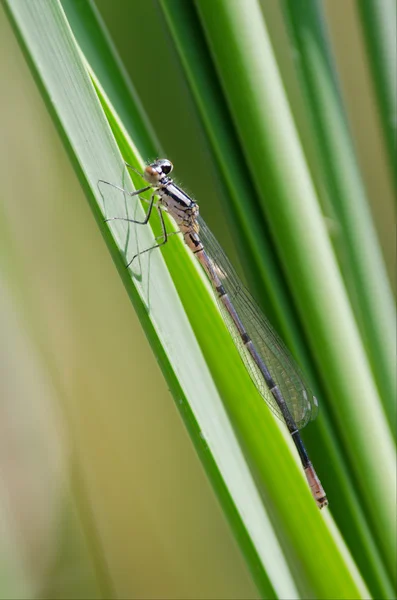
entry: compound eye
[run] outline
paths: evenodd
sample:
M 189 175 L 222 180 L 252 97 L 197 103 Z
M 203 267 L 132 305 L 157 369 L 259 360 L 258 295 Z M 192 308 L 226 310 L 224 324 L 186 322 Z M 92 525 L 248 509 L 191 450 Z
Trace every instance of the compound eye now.
M 166 160 L 164 160 L 161 164 L 161 169 L 164 174 L 167 175 L 172 171 L 173 167 L 172 163 L 170 161 Z

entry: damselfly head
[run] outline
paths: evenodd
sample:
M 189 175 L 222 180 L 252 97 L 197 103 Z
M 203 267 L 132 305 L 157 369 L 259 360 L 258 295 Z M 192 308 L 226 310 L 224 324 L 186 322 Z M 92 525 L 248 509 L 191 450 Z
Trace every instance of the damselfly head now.
M 144 171 L 144 177 L 150 184 L 155 185 L 159 183 L 163 177 L 167 176 L 173 169 L 173 165 L 170 160 L 164 159 L 159 159 L 147 166 Z

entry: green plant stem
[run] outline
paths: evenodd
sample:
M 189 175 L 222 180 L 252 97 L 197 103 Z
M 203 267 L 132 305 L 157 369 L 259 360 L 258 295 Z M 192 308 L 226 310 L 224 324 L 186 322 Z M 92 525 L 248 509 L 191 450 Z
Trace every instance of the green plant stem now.
M 396 400 L 395 337 L 394 333 L 395 313 L 394 301 L 363 184 L 355 156 L 331 54 L 323 13 L 319 2 L 306 3 L 302 0 L 284 0 L 285 11 L 288 17 L 292 42 L 295 52 L 301 84 L 307 104 L 307 116 L 311 122 L 318 149 L 317 157 L 322 169 L 324 181 L 341 227 L 344 250 L 341 268 L 351 301 L 365 344 L 366 351 L 372 367 L 376 383 L 393 433 L 396 420 Z
M 292 465 L 284 453 L 286 449 L 279 436 L 280 432 L 272 427 L 273 421 L 265 404 L 255 394 L 249 393 L 250 385 L 247 390 L 240 372 L 241 361 L 227 331 L 222 324 L 219 330 L 216 326 L 220 317 L 213 303 L 201 299 L 197 282 L 184 263 L 184 253 L 170 244 L 164 252 L 165 259 L 202 350 L 244 447 L 249 463 L 255 470 L 260 486 L 269 501 L 275 520 L 288 538 L 288 553 L 293 552 L 295 560 L 289 561 L 294 565 L 298 561 L 305 566 L 303 580 L 299 588 L 303 598 L 314 588 L 318 597 L 324 598 L 366 596 L 367 592 L 354 566 L 347 572 L 345 561 L 345 548 L 335 546 L 338 536 L 329 537 L 329 532 L 333 530 L 332 523 L 325 515 L 325 521 L 310 500 L 310 494 L 307 486 L 303 486 L 299 495 L 291 493 L 299 483 L 303 483 L 299 461 Z M 101 91 L 100 96 L 117 141 L 125 159 L 130 160 L 130 143 L 126 134 Z M 294 498 L 294 510 L 291 510 L 291 498 Z M 225 377 L 225 373 L 233 373 L 233 377 Z M 266 444 L 263 437 L 266 431 Z M 327 569 L 322 568 L 326 562 Z
M 252 203 L 256 204 L 256 195 L 247 175 L 247 167 L 244 159 L 236 148 L 237 140 L 222 91 L 216 76 L 193 4 L 182 0 L 161 0 L 161 4 L 186 76 L 216 158 L 218 171 L 223 172 L 229 191 L 229 200 L 223 211 L 233 210 L 236 214 L 236 236 L 247 238 L 244 253 L 246 270 L 252 274 L 251 283 L 263 276 L 265 288 L 262 292 L 257 284 L 252 285 L 255 294 L 265 293 L 267 300 L 270 296 L 279 318 L 276 322 L 282 324 L 282 330 L 289 346 L 299 358 L 306 374 L 311 374 L 314 381 L 313 367 L 303 344 L 296 344 L 303 332 L 292 329 L 293 321 L 285 311 L 291 311 L 291 307 L 278 283 L 279 275 L 270 261 L 266 261 L 268 254 L 266 232 L 251 207 Z M 387 597 L 393 592 L 372 536 L 360 506 L 359 496 L 355 492 L 352 480 L 344 464 L 342 451 L 337 451 L 338 442 L 322 406 L 321 417 L 309 433 L 314 438 L 312 446 L 317 455 L 316 466 L 321 465 L 321 457 L 334 456 L 322 470 L 327 478 L 323 481 L 331 498 L 333 514 L 344 531 L 350 548 L 375 596 Z M 254 250 L 251 254 L 246 246 L 251 246 Z M 333 502 L 337 495 L 338 503 Z
M 325 384 L 333 401 L 334 416 L 338 421 L 348 455 L 360 483 L 362 495 L 390 569 L 394 570 L 396 551 L 396 539 L 389 526 L 395 520 L 395 505 L 391 487 L 395 477 L 395 448 L 370 371 L 368 363 L 325 227 L 281 82 L 259 5 L 255 0 L 247 0 L 243 3 L 218 0 L 216 12 L 208 0 L 198 0 L 197 5 L 240 138 L 267 216 L 278 243 L 282 259 Z M 376 446 L 368 442 L 376 439 Z
M 396 26 L 397 18 L 395 0 L 356 0 L 357 9 L 361 17 L 365 44 L 374 82 L 374 88 L 379 108 L 379 112 L 389 163 L 391 175 L 394 182 L 395 190 L 397 191 L 397 66 L 397 33 Z

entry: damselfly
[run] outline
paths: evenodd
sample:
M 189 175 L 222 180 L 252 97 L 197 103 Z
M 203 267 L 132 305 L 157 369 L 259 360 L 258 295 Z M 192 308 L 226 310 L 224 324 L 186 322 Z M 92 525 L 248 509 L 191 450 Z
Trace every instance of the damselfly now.
M 106 220 L 122 220 L 143 225 L 148 223 L 154 206 L 158 210 L 162 231 L 161 241 L 139 254 L 167 244 L 168 236 L 162 212 L 165 209 L 174 219 L 188 247 L 195 255 L 209 279 L 214 290 L 220 311 L 242 359 L 256 387 L 272 411 L 285 422 L 297 449 L 313 496 L 318 506 L 322 508 L 328 504 L 325 492 L 308 456 L 299 432 L 309 421 L 314 419 L 317 413 L 318 405 L 303 375 L 281 340 L 237 275 L 216 239 L 200 216 L 197 203 L 168 177 L 174 167 L 169 160 L 159 159 L 145 167 L 143 174 L 137 172 L 149 184 L 134 192 L 129 192 L 118 186 L 102 180 L 98 182 L 117 188 L 130 196 L 136 196 L 148 190 L 153 190 L 145 220 L 140 221 L 122 217 L 115 217 Z M 135 259 L 136 254 L 129 264 Z

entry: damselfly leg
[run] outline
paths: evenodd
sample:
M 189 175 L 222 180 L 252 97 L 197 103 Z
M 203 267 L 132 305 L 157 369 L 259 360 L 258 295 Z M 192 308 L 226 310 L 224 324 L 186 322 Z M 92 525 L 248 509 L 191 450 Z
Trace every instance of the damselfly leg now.
M 168 233 L 166 227 L 161 207 L 155 202 L 156 194 L 156 189 L 152 194 L 150 200 L 140 197 L 141 194 L 149 190 L 154 189 L 153 185 L 146 186 L 138 190 L 131 192 L 120 186 L 104 180 L 98 180 L 98 188 L 102 196 L 99 184 L 107 185 L 121 192 L 129 197 L 139 197 L 139 199 L 149 203 L 149 207 L 143 220 L 138 220 L 127 217 L 108 217 L 104 222 L 119 220 L 140 225 L 144 225 L 148 224 L 152 213 L 153 207 L 155 207 L 159 216 L 162 233 L 161 235 L 156 237 L 155 240 L 161 240 L 160 242 L 135 254 L 126 266 L 126 268 L 130 267 L 134 260 L 139 256 L 166 244 L 169 236 L 180 232 L 178 231 Z M 143 174 L 127 163 L 124 163 L 126 167 L 131 169 L 143 178 Z

